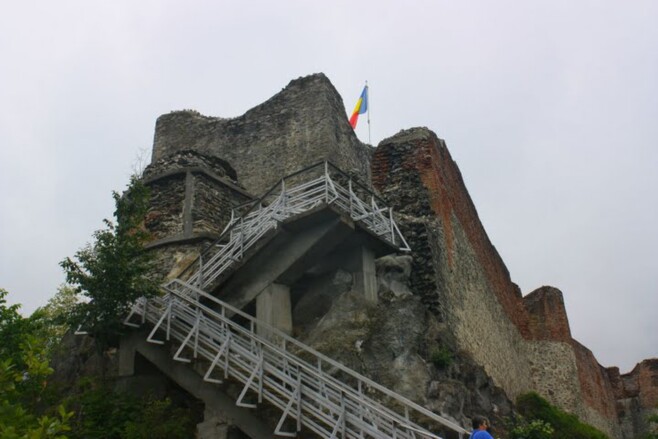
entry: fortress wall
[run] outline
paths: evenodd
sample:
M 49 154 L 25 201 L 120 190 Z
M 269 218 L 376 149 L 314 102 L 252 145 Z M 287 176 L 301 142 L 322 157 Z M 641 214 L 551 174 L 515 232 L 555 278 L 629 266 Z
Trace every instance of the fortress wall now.
M 207 174 L 198 172 L 200 173 L 193 173 L 194 182 L 193 199 L 191 204 L 192 224 L 192 233 L 208 233 L 219 236 L 230 219 L 230 213 L 233 207 L 246 201 L 248 201 L 248 197 L 239 192 L 226 187 L 217 183 L 217 180 Z
M 606 372 L 613 386 L 613 391 L 618 402 L 617 409 L 620 420 L 621 427 L 624 433 L 624 438 L 633 438 L 637 431 L 647 432 L 650 426 L 646 419 L 652 415 L 658 415 L 658 358 L 641 361 L 630 373 L 621 375 L 617 367 L 608 368 Z
M 500 258 L 486 236 L 457 168 L 444 145 L 433 133 L 425 129 L 417 129 L 403 132 L 380 143 L 373 158 L 373 184 L 400 215 L 406 226 L 415 229 L 421 240 L 425 240 L 431 248 L 431 255 L 419 254 L 415 246 L 413 274 L 419 268 L 424 272 L 424 284 L 429 284 L 427 277 L 434 274 L 434 285 L 431 291 L 435 296 L 434 301 L 441 318 L 455 334 L 460 348 L 470 353 L 500 387 L 512 398 L 530 389 L 532 384 L 525 343 L 519 326 L 527 330 L 527 315 L 518 298 L 519 294 Z M 419 222 L 425 223 L 425 230 L 417 228 Z M 427 265 L 433 266 L 433 273 L 428 272 Z
M 552 287 L 544 286 L 523 297 L 523 303 L 529 315 L 529 329 L 532 339 L 528 341 L 531 354 L 529 358 L 536 391 L 552 403 L 578 416 L 584 421 L 615 437 L 620 437 L 613 387 L 607 375 L 589 350 L 573 340 L 561 290 Z
M 460 348 L 470 353 L 511 399 L 530 390 L 535 390 L 550 401 L 611 434 L 615 433 L 616 415 L 610 385 L 602 377 L 594 357 L 585 357 L 574 349 L 562 293 L 553 287 L 543 287 L 523 298 L 498 253 L 488 238 L 466 189 L 462 178 L 443 141 L 426 128 L 406 130 L 381 142 L 376 151 L 372 161 L 373 185 L 394 208 L 407 228 L 429 243 L 431 256 L 425 252 L 419 260 L 414 260 L 413 272 L 421 270 L 424 286 L 424 301 L 431 304 L 455 334 Z M 431 294 L 426 290 L 431 276 L 435 277 Z M 425 230 L 418 228 L 419 222 L 425 225 Z
M 658 409 L 658 358 L 645 360 L 638 364 L 631 374 L 638 376 L 640 402 L 642 406 L 647 409 Z
M 562 292 L 555 288 L 548 286 L 544 286 L 523 297 L 523 304 L 528 313 L 529 322 L 528 323 L 529 334 L 533 340 L 547 340 L 565 342 L 567 343 L 571 341 L 571 335 L 569 323 L 564 303 Z
M 591 351 L 583 345 L 572 339 L 571 345 L 576 356 L 581 392 L 586 405 L 599 412 L 605 417 L 611 419 L 616 419 L 616 415 L 615 398 L 613 388 L 606 371 L 598 362 Z
M 626 439 L 643 431 L 640 419 L 658 404 L 657 360 L 646 360 L 627 376 L 601 368 L 590 351 L 572 339 L 561 293 L 551 287 L 543 287 L 523 298 L 479 220 L 458 168 L 451 158 L 444 141 L 425 128 L 407 130 L 383 141 L 375 151 L 358 141 L 347 121 L 342 100 L 327 78 L 319 74 L 291 81 L 285 89 L 264 103 L 233 119 L 207 117 L 193 111 L 176 112 L 161 116 L 156 124 L 152 163 L 160 165 L 159 191 L 168 195 L 154 201 L 154 230 L 161 235 L 182 232 L 216 234 L 226 207 L 216 209 L 210 216 L 211 207 L 226 204 L 222 194 L 213 192 L 213 182 L 226 181 L 233 201 L 250 197 L 237 184 L 237 177 L 247 190 L 258 196 L 285 175 L 322 160 L 329 160 L 366 183 L 372 170 L 372 183 L 397 212 L 400 226 L 413 249 L 414 261 L 410 280 L 412 289 L 437 318 L 454 332 L 460 348 L 471 354 L 510 398 L 534 388 L 548 399 L 618 438 L 614 423 L 619 410 Z M 209 169 L 218 156 L 228 161 L 219 176 L 190 170 L 176 188 L 172 180 L 177 171 L 165 170 L 167 161 L 188 150 L 202 154 Z M 182 244 L 176 248 L 162 247 L 176 268 L 202 245 L 196 243 L 189 248 Z M 190 185 L 202 189 L 188 198 Z M 172 169 L 181 165 L 173 160 Z M 188 191 L 181 195 L 181 185 Z
M 150 207 L 146 216 L 145 224 L 152 236 L 153 240 L 157 240 L 164 239 L 171 236 L 181 235 L 183 232 L 183 208 L 185 197 L 185 174 L 177 174 L 148 184 L 151 194 Z
M 259 196 L 279 181 L 281 177 L 323 160 L 329 160 L 345 171 L 358 176 L 364 183 L 369 181 L 371 148 L 363 144 L 357 139 L 346 118 L 342 99 L 330 82 L 322 73 L 291 81 L 282 91 L 262 104 L 248 111 L 244 115 L 230 119 L 207 117 L 193 111 L 181 111 L 163 115 L 157 119 L 152 160 L 156 161 L 183 149 L 191 149 L 227 160 L 237 171 L 239 181 L 251 193 Z
M 218 238 L 230 219 L 233 206 L 243 203 L 253 198 L 238 185 L 235 179 L 235 172 L 225 161 L 189 150 L 182 150 L 172 155 L 167 156 L 148 166 L 144 172 L 143 180 L 151 192 L 150 206 L 144 223 L 152 236 L 149 246 L 156 254 L 158 275 L 167 277 L 187 266 L 213 241 Z
M 533 389 L 553 404 L 582 418 L 586 413 L 585 407 L 580 390 L 577 361 L 570 343 L 549 341 L 527 341 L 529 357 L 528 358 L 533 379 Z

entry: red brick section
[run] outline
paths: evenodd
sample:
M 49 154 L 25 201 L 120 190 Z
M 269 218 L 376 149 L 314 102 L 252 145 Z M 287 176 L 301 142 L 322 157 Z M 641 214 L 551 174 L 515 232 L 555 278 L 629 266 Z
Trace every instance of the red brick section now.
M 639 368 L 638 378 L 640 390 L 640 399 L 641 405 L 645 408 L 654 408 L 658 406 L 658 358 L 642 361 L 636 369 Z
M 614 387 L 609 378 L 607 370 L 600 365 L 590 350 L 575 340 L 571 339 L 571 344 L 575 354 L 581 390 L 584 400 L 588 406 L 596 410 L 609 419 L 617 419 L 617 411 Z
M 495 294 L 509 317 L 516 325 L 525 338 L 529 338 L 528 315 L 522 303 L 520 291 L 516 285 L 512 283 L 507 269 L 495 248 L 491 243 L 480 221 L 475 207 L 466 189 L 460 172 L 443 141 L 439 139 L 429 130 L 420 128 L 404 131 L 393 137 L 385 140 L 376 149 L 372 162 L 372 180 L 374 187 L 381 191 L 391 186 L 404 187 L 419 179 L 422 186 L 414 188 L 414 197 L 425 198 L 421 204 L 429 203 L 432 211 L 443 225 L 445 240 L 444 245 L 448 255 L 448 264 L 452 267 L 454 250 L 453 215 L 464 230 L 471 246 L 485 272 Z M 397 211 L 406 206 L 395 207 Z
M 645 409 L 649 409 L 658 407 L 658 357 L 640 362 L 630 373 L 620 375 L 619 368 L 615 367 L 608 368 L 607 372 L 614 389 L 616 399 L 639 398 L 640 405 Z
M 537 289 L 523 298 L 524 305 L 529 314 L 529 330 L 533 339 L 540 340 L 562 341 L 567 343 L 571 341 L 571 333 L 563 298 L 561 291 L 548 285 Z

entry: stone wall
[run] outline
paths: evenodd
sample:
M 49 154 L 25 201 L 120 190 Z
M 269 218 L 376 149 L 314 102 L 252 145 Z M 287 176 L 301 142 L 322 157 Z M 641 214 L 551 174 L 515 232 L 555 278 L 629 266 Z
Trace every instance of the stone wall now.
M 532 339 L 539 340 L 549 340 L 565 342 L 570 342 L 572 337 L 564 303 L 562 292 L 556 288 L 545 286 L 535 290 L 523 298 L 523 304 L 528 313 L 528 329 Z
M 518 289 L 511 281 L 507 270 L 483 230 L 459 172 L 442 141 L 427 129 L 415 129 L 403 132 L 380 143 L 373 158 L 373 186 L 380 191 L 383 197 L 400 215 L 404 230 L 416 230 L 407 236 L 416 256 L 424 248 L 421 258 L 415 257 L 412 271 L 412 287 L 423 296 L 423 300 L 439 311 L 440 317 L 454 332 L 460 349 L 470 353 L 477 363 L 481 364 L 497 385 L 503 388 L 511 399 L 533 387 L 528 362 L 518 360 L 526 358 L 526 348 L 520 327 L 527 331 L 527 315 L 520 303 Z M 419 270 L 422 277 L 413 274 Z
M 252 199 L 248 193 L 237 184 L 235 171 L 225 161 L 190 150 L 183 150 L 159 160 L 145 168 L 143 179 L 151 192 L 151 200 L 145 223 L 153 238 L 148 247 L 157 251 L 158 274 L 169 277 L 179 272 L 181 267 L 189 265 L 210 243 L 218 238 L 230 219 L 232 207 Z
M 593 354 L 572 339 L 561 291 L 551 287 L 542 287 L 523 298 L 517 286 L 512 282 L 508 271 L 481 224 L 457 166 L 451 158 L 445 143 L 424 127 L 401 132 L 381 142 L 372 160 L 373 185 L 396 211 L 416 256 L 423 255 L 413 263 L 412 286 L 424 301 L 454 333 L 459 349 L 469 353 L 510 399 L 534 389 L 551 402 L 576 415 L 614 437 L 620 434 L 612 390 Z
M 582 418 L 586 415 L 579 381 L 577 361 L 573 350 L 569 342 L 541 341 L 528 341 L 528 358 L 533 379 L 533 389 L 553 404 Z
M 581 392 L 585 406 L 589 408 L 589 412 L 593 411 L 598 412 L 597 416 L 601 416 L 609 420 L 614 420 L 615 425 L 617 422 L 616 403 L 612 386 L 606 371 L 597 361 L 592 352 L 583 345 L 572 339 L 571 344 L 576 357 Z M 594 415 L 590 415 L 585 418 L 586 422 L 594 422 Z
M 162 115 L 156 123 L 152 161 L 155 162 L 182 149 L 190 149 L 221 158 L 229 162 L 236 171 L 240 182 L 251 193 L 259 196 L 284 176 L 321 161 L 329 160 L 345 171 L 358 176 L 364 181 L 369 181 L 370 171 L 369 163 L 372 149 L 358 140 L 348 122 L 342 99 L 325 75 L 317 74 L 291 81 L 287 87 L 264 103 L 248 111 L 244 115 L 230 119 L 207 117 L 193 111 L 180 111 Z
M 158 241 L 171 236 L 178 236 L 183 234 L 183 228 L 184 220 L 183 218 L 185 194 L 185 185 L 186 175 L 182 173 L 151 181 L 147 184 L 151 193 L 150 207 L 146 219 L 145 223 L 154 241 Z
M 612 385 L 612 389 L 617 400 L 617 409 L 624 438 L 632 438 L 638 432 L 647 432 L 650 427 L 647 418 L 653 415 L 658 415 L 658 359 L 649 359 L 641 362 L 629 373 L 621 375 L 618 367 L 607 368 L 606 372 Z

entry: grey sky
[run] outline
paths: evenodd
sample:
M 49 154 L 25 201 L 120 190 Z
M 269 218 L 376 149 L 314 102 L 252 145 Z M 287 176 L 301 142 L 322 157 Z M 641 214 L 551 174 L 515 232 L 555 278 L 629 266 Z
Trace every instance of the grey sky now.
M 351 111 L 366 78 L 371 86 L 372 138 L 374 144 L 404 128 L 426 125 L 444 139 L 458 164 L 487 232 L 525 295 L 540 285 L 552 285 L 563 290 L 574 337 L 591 349 L 604 366 L 619 365 L 624 373 L 641 359 L 658 356 L 658 273 L 658 203 L 658 147 L 658 2 L 652 1 L 408 1 L 404 2 L 212 1 L 61 1 L 4 2 L 0 23 L 0 287 L 10 290 L 10 301 L 23 303 L 26 313 L 45 303 L 64 279 L 58 262 L 84 245 L 112 212 L 111 190 L 122 190 L 141 149 L 150 152 L 155 119 L 162 113 L 190 107 L 211 116 L 234 117 L 274 95 L 293 78 L 320 71 L 327 74 Z M 367 127 L 362 119 L 356 133 L 367 142 Z

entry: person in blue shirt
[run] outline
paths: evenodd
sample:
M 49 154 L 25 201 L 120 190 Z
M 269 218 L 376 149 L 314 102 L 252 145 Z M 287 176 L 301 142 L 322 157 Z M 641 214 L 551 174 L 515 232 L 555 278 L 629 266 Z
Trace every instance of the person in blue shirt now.
M 472 421 L 473 431 L 470 436 L 470 439 L 493 439 L 493 436 L 487 431 L 490 427 L 490 423 L 487 418 L 482 416 L 476 415 Z

